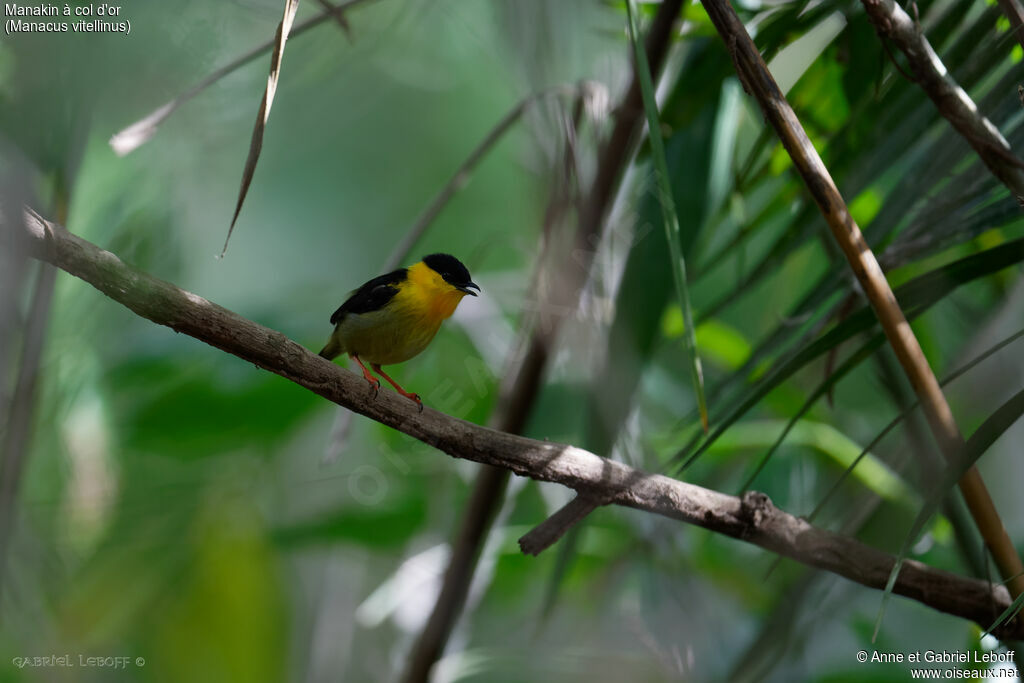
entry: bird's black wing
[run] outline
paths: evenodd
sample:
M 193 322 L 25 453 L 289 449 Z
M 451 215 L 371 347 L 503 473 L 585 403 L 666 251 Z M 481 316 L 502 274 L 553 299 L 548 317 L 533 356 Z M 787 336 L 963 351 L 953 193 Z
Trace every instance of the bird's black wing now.
M 407 270 L 403 268 L 377 277 L 370 280 L 353 292 L 350 296 L 333 314 L 330 319 L 331 324 L 337 324 L 347 313 L 362 314 L 378 310 L 384 307 L 398 292 L 397 284 L 407 279 Z

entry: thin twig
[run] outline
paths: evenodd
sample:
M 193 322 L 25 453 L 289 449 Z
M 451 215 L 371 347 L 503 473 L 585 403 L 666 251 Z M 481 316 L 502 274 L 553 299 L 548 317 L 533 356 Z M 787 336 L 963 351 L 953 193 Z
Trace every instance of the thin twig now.
M 0 465 L 0 585 L 3 585 L 9 562 L 9 552 L 15 525 L 17 495 L 30 444 L 36 396 L 38 392 L 40 366 L 49 319 L 57 269 L 44 262 L 37 274 L 30 312 L 24 334 L 18 375 L 10 404 L 10 412 L 6 423 Z
M 153 137 L 161 124 L 181 106 L 221 79 L 269 51 L 274 47 L 275 41 L 272 39 L 261 44 L 222 67 L 150 113 L 112 136 L 108 142 L 117 155 L 124 156 L 136 149 Z M 347 11 L 371 0 L 350 0 L 342 3 L 329 12 L 325 12 L 294 26 L 289 35 L 293 40 L 309 30 L 334 17 L 342 15 Z
M 450 179 L 416 220 L 412 227 L 393 250 L 384 265 L 383 272 L 393 270 L 400 265 L 428 227 L 437 217 L 456 193 L 468 183 L 471 173 L 480 162 L 531 105 L 538 101 L 552 96 L 577 95 L 592 86 L 583 83 L 577 86 L 560 85 L 545 89 L 526 96 L 513 106 L 466 158 Z
M 682 521 L 753 544 L 811 566 L 838 574 L 872 588 L 883 588 L 896 558 L 853 539 L 817 527 L 775 508 L 763 493 L 750 492 L 741 499 L 667 477 L 637 470 L 573 446 L 525 438 L 462 421 L 429 408 L 419 413 L 408 401 L 391 392 L 369 395 L 363 379 L 308 351 L 280 333 L 250 321 L 199 296 L 126 265 L 117 256 L 67 232 L 63 227 L 27 215 L 25 223 L 30 253 L 82 279 L 142 317 L 188 335 L 296 383 L 329 400 L 400 431 L 450 455 L 509 470 L 518 475 L 612 497 L 613 503 Z M 1006 588 L 936 569 L 919 562 L 907 560 L 893 591 L 941 611 L 988 626 L 1011 602 Z M 1024 638 L 1024 620 L 1019 615 L 995 631 L 999 637 Z
M 325 12 L 330 14 L 334 19 L 350 42 L 354 41 L 350 23 L 341 11 L 329 2 L 329 0 L 317 0 L 318 4 L 323 8 Z

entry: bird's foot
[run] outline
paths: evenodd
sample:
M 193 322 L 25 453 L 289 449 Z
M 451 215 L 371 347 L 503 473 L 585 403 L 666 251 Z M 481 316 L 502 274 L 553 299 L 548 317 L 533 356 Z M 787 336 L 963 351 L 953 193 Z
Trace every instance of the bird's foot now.
M 386 373 L 383 370 L 379 364 L 372 364 L 371 366 L 377 374 L 381 376 L 393 386 L 397 393 L 415 402 L 418 406 L 418 410 L 422 413 L 423 409 L 423 404 L 418 394 L 409 392 L 405 390 L 393 379 Z
M 423 404 L 421 399 L 418 394 L 414 393 L 406 392 L 404 390 L 400 390 L 401 395 L 405 396 L 416 403 L 418 407 L 418 412 L 422 413 L 423 409 Z
M 376 399 L 378 395 L 380 387 L 380 381 L 372 375 L 359 358 L 358 355 L 351 356 L 355 359 L 361 369 L 365 379 L 370 385 L 372 387 L 373 399 Z

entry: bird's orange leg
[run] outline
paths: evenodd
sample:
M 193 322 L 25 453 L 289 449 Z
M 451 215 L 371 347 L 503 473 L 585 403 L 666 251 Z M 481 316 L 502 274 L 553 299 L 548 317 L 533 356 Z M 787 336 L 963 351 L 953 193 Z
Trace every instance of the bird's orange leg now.
M 379 390 L 380 384 L 379 380 L 372 375 L 362 362 L 357 355 L 352 355 L 351 357 L 356 360 L 362 370 L 364 377 L 370 384 L 373 387 L 374 397 L 375 399 Z
M 391 384 L 398 393 L 417 403 L 420 413 L 423 409 L 423 404 L 418 394 L 407 392 L 394 380 L 384 372 L 379 364 L 371 364 L 371 366 L 375 372 Z

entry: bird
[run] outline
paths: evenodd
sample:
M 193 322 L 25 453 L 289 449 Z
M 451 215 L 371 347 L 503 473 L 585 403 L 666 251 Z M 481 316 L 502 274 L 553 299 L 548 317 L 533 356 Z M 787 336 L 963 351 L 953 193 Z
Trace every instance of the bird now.
M 330 361 L 345 353 L 357 362 L 376 397 L 381 382 L 367 370 L 366 363 L 381 377 L 390 383 L 399 394 L 415 402 L 422 413 L 423 405 L 419 394 L 407 392 L 380 367 L 403 362 L 421 353 L 433 339 L 443 321 L 451 316 L 465 295 L 476 296 L 480 288 L 472 281 L 469 271 L 462 262 L 450 254 L 436 253 L 428 255 L 412 266 L 398 269 L 371 279 L 352 292 L 329 319 L 335 328 L 319 355 Z

